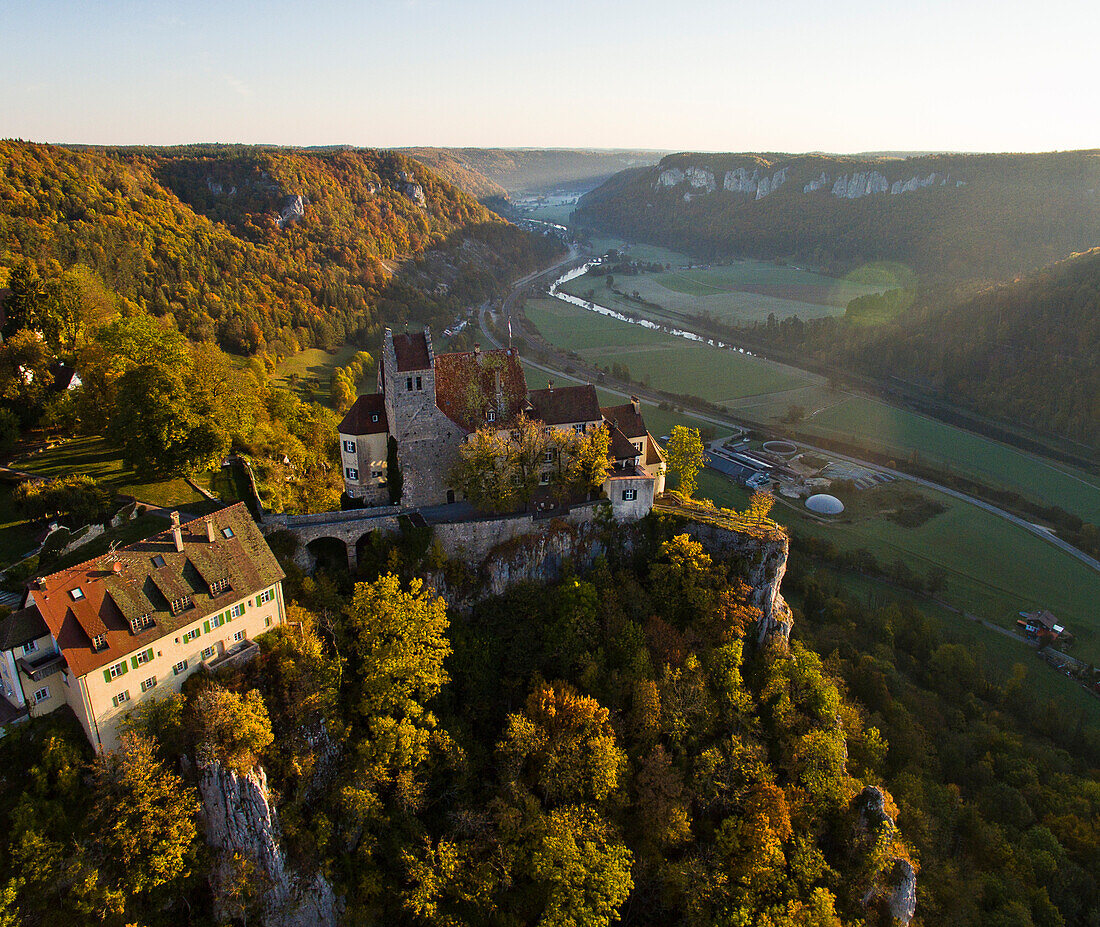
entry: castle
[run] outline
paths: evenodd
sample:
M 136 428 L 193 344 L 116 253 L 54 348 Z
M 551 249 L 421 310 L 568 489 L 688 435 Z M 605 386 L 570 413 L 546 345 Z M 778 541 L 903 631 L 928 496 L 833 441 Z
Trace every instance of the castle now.
M 412 507 L 428 507 L 458 502 L 462 493 L 450 482 L 461 444 L 479 429 L 488 427 L 507 433 L 523 415 L 547 428 L 585 433 L 604 426 L 610 433 L 609 471 L 603 489 L 618 520 L 632 520 L 648 514 L 655 495 L 664 491 L 665 455 L 647 429 L 636 398 L 624 405 L 601 408 L 593 385 L 529 390 L 517 350 L 511 348 L 436 355 L 429 328 L 399 335 L 386 328 L 378 372 L 378 393 L 359 397 L 338 427 L 346 495 L 370 507 L 393 503 L 389 468 L 396 459 L 401 475 L 400 505 Z

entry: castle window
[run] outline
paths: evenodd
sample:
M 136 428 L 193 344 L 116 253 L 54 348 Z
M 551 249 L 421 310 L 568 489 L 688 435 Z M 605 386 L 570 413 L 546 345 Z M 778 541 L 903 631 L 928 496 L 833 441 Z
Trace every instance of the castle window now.
M 633 501 L 637 499 L 637 489 L 624 489 L 622 492 L 622 501 Z
M 487 421 L 491 423 L 495 421 L 495 412 L 491 410 L 487 412 Z
M 356 454 L 356 443 L 353 441 L 344 441 L 343 443 L 344 451 L 349 454 Z
M 358 481 L 359 477 L 357 468 L 352 468 L 348 467 L 350 468 L 345 468 L 345 475 L 346 479 L 353 481 Z
M 407 391 L 412 391 L 413 387 L 413 377 L 407 377 L 406 383 L 406 387 Z
M 575 432 L 579 434 L 584 433 L 585 429 L 585 424 L 575 424 L 573 427 Z
M 33 696 L 35 704 L 38 704 L 48 699 L 50 695 L 49 687 L 44 687 L 35 691 Z
M 419 375 L 416 379 L 416 390 L 418 391 L 422 390 L 422 379 Z

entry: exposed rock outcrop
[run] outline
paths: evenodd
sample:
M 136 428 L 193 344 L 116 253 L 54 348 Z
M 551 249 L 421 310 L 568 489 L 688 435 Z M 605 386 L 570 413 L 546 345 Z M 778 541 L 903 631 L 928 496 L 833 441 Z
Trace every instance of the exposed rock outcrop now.
M 886 192 L 890 189 L 890 184 L 886 177 L 876 170 L 856 172 L 852 174 L 850 180 L 847 174 L 842 176 L 833 184 L 833 195 L 840 198 L 857 199 L 870 194 Z
M 661 171 L 658 177 L 657 183 L 657 187 L 671 187 L 682 183 L 685 178 L 684 172 L 678 168 L 672 168 Z
M 818 177 L 805 184 L 803 188 L 803 193 L 811 193 L 823 188 L 829 184 L 831 180 L 830 176 L 823 171 Z
M 292 223 L 304 218 L 306 201 L 301 195 L 288 195 L 284 199 L 280 208 L 280 213 L 277 223 L 281 229 Z
M 426 198 L 421 185 L 416 182 L 413 174 L 402 170 L 398 175 L 397 189 L 420 206 L 426 206 Z
M 708 169 L 691 167 L 687 170 L 685 176 L 690 185 L 695 188 L 702 188 L 708 193 L 713 192 L 716 188 L 716 184 L 714 174 Z
M 228 889 L 241 879 L 234 856 L 250 861 L 255 870 L 249 880 L 258 894 L 262 895 L 263 923 L 269 927 L 333 927 L 336 923 L 336 899 L 326 879 L 319 872 L 311 878 L 300 878 L 288 868 L 280 843 L 280 831 L 277 813 L 270 801 L 265 771 L 258 766 L 244 777 L 215 763 L 200 769 L 199 785 L 206 840 L 216 855 L 212 878 L 217 917 L 229 918 L 239 913 Z
M 885 910 L 896 923 L 908 925 L 916 912 L 916 871 L 912 863 L 903 856 L 891 856 L 875 883 L 866 892 L 862 900 L 865 907 L 873 907 Z M 892 841 L 897 835 L 896 824 L 886 809 L 885 796 L 879 788 L 867 785 L 853 803 L 857 811 L 856 833 L 858 839 L 868 841 Z

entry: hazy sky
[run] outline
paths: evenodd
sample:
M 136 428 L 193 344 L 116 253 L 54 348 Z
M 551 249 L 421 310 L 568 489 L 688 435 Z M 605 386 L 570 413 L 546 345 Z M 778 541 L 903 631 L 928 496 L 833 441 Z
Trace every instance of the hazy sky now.
M 213 2 L 0 0 L 0 137 L 107 144 L 211 141 L 298 144 L 639 147 L 684 150 L 1049 150 L 1100 146 L 1098 78 L 1100 6 L 1093 0 L 1022 3 L 1011 0 L 920 0 L 897 3 L 801 0 L 777 2 L 556 0 L 420 0 Z

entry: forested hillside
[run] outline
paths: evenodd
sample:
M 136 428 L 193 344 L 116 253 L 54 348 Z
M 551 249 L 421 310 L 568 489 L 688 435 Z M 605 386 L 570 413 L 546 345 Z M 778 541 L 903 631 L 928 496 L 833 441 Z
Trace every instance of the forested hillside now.
M 1100 244 L 1100 153 L 1093 151 L 1017 155 L 934 155 L 903 159 L 770 154 L 678 154 L 664 158 L 658 166 L 620 173 L 581 199 L 576 216 L 578 224 L 634 240 L 642 240 L 709 257 L 732 255 L 799 260 L 843 274 L 880 262 L 898 263 L 924 281 L 983 282 L 1006 279 Z
M 0 283 L 21 257 L 51 275 L 53 266 L 86 265 L 106 286 L 136 308 L 171 318 L 192 341 L 215 341 L 238 353 L 291 352 L 307 345 L 330 346 L 361 335 L 373 344 L 383 322 L 448 320 L 455 309 L 494 293 L 507 279 L 537 265 L 550 245 L 506 225 L 474 200 L 401 154 L 363 150 L 316 151 L 235 147 L 101 150 L 0 142 Z M 417 261 L 433 251 L 441 258 L 427 280 L 418 272 Z
M 661 157 L 661 152 L 640 150 L 428 148 L 411 148 L 403 150 L 406 154 L 419 160 L 466 191 L 480 198 L 485 195 L 477 190 L 489 188 L 486 183 L 501 187 L 509 193 L 546 192 L 554 190 L 583 191 L 621 171 L 635 166 L 655 164 Z M 485 181 L 476 181 L 470 172 L 483 177 Z

